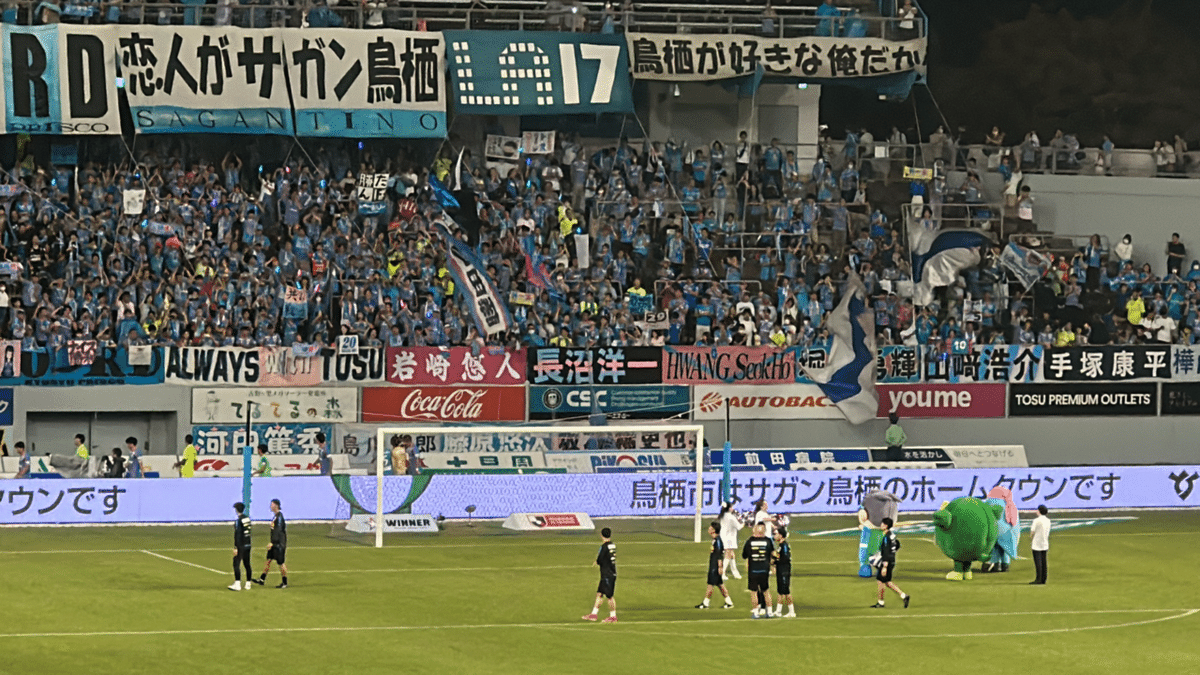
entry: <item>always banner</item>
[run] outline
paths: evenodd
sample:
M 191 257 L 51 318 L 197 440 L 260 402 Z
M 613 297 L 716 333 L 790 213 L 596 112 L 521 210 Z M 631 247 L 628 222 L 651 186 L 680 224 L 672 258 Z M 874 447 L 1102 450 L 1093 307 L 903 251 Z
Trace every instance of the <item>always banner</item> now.
M 0 120 L 6 133 L 64 135 L 87 134 L 120 134 L 121 126 L 117 97 L 115 52 L 108 47 L 116 36 L 116 28 L 59 24 L 34 27 L 3 24 L 0 35 L 4 82 L 0 92 Z
M 619 35 L 508 31 L 445 31 L 446 51 L 454 94 L 453 101 L 458 113 L 512 115 L 550 115 L 631 111 L 633 104 L 625 39 Z
M 784 38 L 711 34 L 692 35 L 647 33 L 626 33 L 634 79 L 686 81 L 704 81 L 753 75 L 761 68 L 765 75 L 816 79 L 865 77 L 912 71 L 924 72 L 926 39 L 895 42 L 874 38 L 845 39 L 822 37 Z
M 297 134 L 303 136 L 368 138 L 387 137 L 416 138 L 441 138 L 446 134 L 446 107 L 443 80 L 445 50 L 441 33 L 370 29 L 280 29 L 295 109 Z
M 185 347 L 168 347 L 165 359 L 166 382 L 171 384 L 241 386 L 247 387 L 270 386 L 313 386 L 325 383 L 360 384 L 382 381 L 384 372 L 384 348 L 363 348 L 355 355 L 340 355 L 328 348 L 311 357 L 297 356 L 289 348 Z
M 112 27 L 136 131 L 143 133 L 172 133 L 189 132 L 298 135 L 330 137 L 440 137 L 445 135 L 445 97 L 441 74 L 444 68 L 444 50 L 441 33 L 385 30 L 312 29 L 246 29 L 224 26 L 137 26 Z
M 271 388 L 224 387 L 220 388 L 192 388 L 192 424 L 244 424 L 248 414 L 253 423 L 354 423 L 358 417 L 358 394 L 355 388 L 330 388 L 318 387 L 289 389 Z

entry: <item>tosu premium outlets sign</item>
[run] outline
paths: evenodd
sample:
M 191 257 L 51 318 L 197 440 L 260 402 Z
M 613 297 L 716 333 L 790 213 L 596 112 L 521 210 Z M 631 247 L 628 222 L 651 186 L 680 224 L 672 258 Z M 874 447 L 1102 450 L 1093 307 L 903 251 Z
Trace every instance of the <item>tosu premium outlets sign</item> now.
M 525 421 L 525 388 L 517 386 L 428 386 L 424 387 L 368 387 L 363 389 L 362 414 L 363 422 L 391 423 L 396 422 L 483 422 L 500 421 L 504 422 Z
M 1005 384 L 960 384 L 878 385 L 879 403 L 877 416 L 883 418 L 895 412 L 902 417 L 948 418 L 999 418 L 1005 416 Z

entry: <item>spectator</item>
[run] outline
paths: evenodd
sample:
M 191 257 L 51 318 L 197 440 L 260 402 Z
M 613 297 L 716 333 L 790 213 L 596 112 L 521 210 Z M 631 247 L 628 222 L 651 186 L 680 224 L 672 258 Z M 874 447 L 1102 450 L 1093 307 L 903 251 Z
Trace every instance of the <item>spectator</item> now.
M 125 442 L 127 447 L 128 455 L 126 463 L 126 470 L 122 475 L 129 478 L 144 478 L 144 468 L 142 462 L 142 457 L 136 437 L 128 437 Z
M 120 448 L 113 448 L 111 455 L 104 458 L 102 469 L 102 473 L 105 478 L 121 478 L 125 477 L 126 467 Z
M 815 14 L 819 19 L 816 30 L 816 35 L 820 37 L 833 37 L 839 35 L 841 11 L 834 4 L 834 0 L 824 0 L 823 4 L 818 7 Z
M 26 478 L 30 476 L 31 468 L 31 461 L 24 442 L 19 440 L 14 446 L 18 454 L 18 469 L 14 477 L 18 479 L 22 478 Z
M 1177 233 L 1173 233 L 1170 242 L 1166 245 L 1167 265 L 1167 274 L 1178 276 L 1183 266 L 1186 255 L 1186 248 L 1180 240 L 1180 235 Z

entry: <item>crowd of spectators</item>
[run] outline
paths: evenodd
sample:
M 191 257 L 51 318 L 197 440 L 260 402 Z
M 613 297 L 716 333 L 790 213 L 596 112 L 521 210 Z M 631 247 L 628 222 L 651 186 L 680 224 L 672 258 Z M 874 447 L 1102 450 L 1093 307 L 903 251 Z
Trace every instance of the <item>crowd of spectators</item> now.
M 0 252 L 7 281 L 0 290 L 0 337 L 22 340 L 24 349 L 63 348 L 69 340 L 93 340 L 112 345 L 328 345 L 337 334 L 356 333 L 364 345 L 813 345 L 828 339 L 823 318 L 835 307 L 849 271 L 859 273 L 872 299 L 880 344 L 918 344 L 941 350 L 958 337 L 976 343 L 1193 342 L 1200 329 L 1200 263 L 1188 267 L 1182 241 L 1170 243 L 1170 274 L 1161 279 L 1131 259 L 1133 246 L 1125 240 L 1108 249 L 1098 237 L 1072 256 L 1061 256 L 1045 279 L 1025 294 L 1005 277 L 997 246 L 927 307 L 914 307 L 906 295 L 912 278 L 903 229 L 867 199 L 866 183 L 890 170 L 887 159 L 855 163 L 874 139 L 858 131 L 838 143 L 824 139 L 816 160 L 802 163 L 776 140 L 759 147 L 742 135 L 727 146 L 719 141 L 694 149 L 673 142 L 588 144 L 561 135 L 554 153 L 499 166 L 466 148 L 459 176 L 453 149 L 358 148 L 349 143 L 298 145 L 285 155 L 251 144 L 237 152 L 216 152 L 204 138 L 178 136 L 97 153 L 130 160 L 38 166 L 31 153 L 0 178 Z M 444 242 L 430 226 L 442 213 L 429 188 L 429 176 L 474 187 L 483 205 L 478 250 L 513 319 L 514 331 L 481 337 L 447 268 Z M 355 183 L 359 174 L 387 173 L 387 210 L 380 216 L 360 212 Z M 142 214 L 125 214 L 122 199 L 128 190 L 147 192 Z M 912 226 L 942 227 L 932 207 Z M 653 320 L 652 308 L 667 311 L 666 324 Z

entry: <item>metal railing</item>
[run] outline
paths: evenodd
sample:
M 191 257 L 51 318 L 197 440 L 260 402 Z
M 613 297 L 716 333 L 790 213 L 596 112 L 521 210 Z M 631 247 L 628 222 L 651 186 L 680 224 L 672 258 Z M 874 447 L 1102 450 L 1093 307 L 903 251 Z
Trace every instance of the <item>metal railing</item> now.
M 1101 148 L 1087 147 L 1071 150 L 1043 146 L 1034 150 L 1033 161 L 1025 162 L 1022 146 L 1003 146 L 971 144 L 958 146 L 953 155 L 956 166 L 963 169 L 970 159 L 975 159 L 977 170 L 994 172 L 999 170 L 998 158 L 1008 154 L 1024 173 L 1041 173 L 1063 175 L 1094 175 L 1148 177 L 1200 178 L 1200 151 L 1184 152 L 1183 167 L 1160 168 L 1154 150 L 1142 148 L 1115 148 L 1107 156 Z M 1173 147 L 1166 152 L 1171 158 L 1170 164 L 1175 164 Z
M 902 29 L 898 18 L 860 16 L 854 12 L 838 18 L 814 16 L 815 7 L 776 7 L 765 13 L 764 8 L 730 5 L 639 3 L 635 10 L 608 10 L 599 2 L 574 2 L 551 8 L 541 2 L 509 0 L 492 9 L 467 1 L 399 3 L 395 0 L 328 5 L 303 0 L 282 3 L 277 0 L 243 3 L 226 0 L 211 4 L 191 0 L 178 2 L 105 2 L 88 0 L 62 3 L 57 19 L 65 23 L 191 25 L 229 25 L 247 28 L 327 26 L 421 30 L 471 29 L 482 30 L 547 30 L 581 32 L 604 30 L 606 25 L 618 32 L 633 28 L 645 32 L 678 33 L 754 34 L 775 37 L 804 37 L 814 35 L 881 38 L 898 41 L 925 37 L 925 19 L 914 20 L 912 29 Z M 25 25 L 38 23 L 39 0 L 17 0 L 5 13 L 5 21 Z
M 977 227 L 999 231 L 1003 225 L 1006 207 L 1000 203 L 953 201 L 937 204 L 929 203 L 915 204 L 911 203 L 902 205 L 903 218 L 906 225 L 914 224 L 923 217 L 926 209 L 930 210 L 930 215 L 937 225 L 936 229 Z

